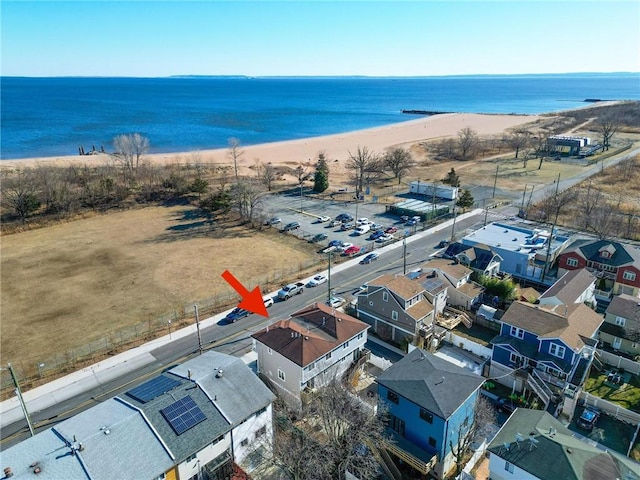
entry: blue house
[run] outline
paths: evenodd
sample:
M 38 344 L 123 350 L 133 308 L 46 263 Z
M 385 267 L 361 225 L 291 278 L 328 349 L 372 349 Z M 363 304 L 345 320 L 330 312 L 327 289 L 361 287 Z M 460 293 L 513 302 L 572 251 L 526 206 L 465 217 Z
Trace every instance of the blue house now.
M 568 383 L 579 387 L 583 383 L 597 343 L 596 334 L 604 318 L 583 303 L 565 305 L 561 304 L 551 306 L 530 304 L 516 300 L 502 316 L 500 334 L 491 340 L 493 347 L 490 376 L 510 387 L 515 384 L 517 390 L 522 391 L 527 388 L 534 391 L 547 406 L 556 394 L 560 393 Z
M 473 422 L 475 406 L 483 378 L 421 349 L 415 349 L 377 378 L 379 399 L 386 408 L 388 416 L 388 427 L 395 443 L 386 447 L 390 452 L 403 460 L 423 475 L 429 474 L 441 479 L 455 464 L 455 458 L 452 452 L 451 443 L 456 449 L 460 435 L 465 435 Z
M 515 277 L 536 282 L 541 282 L 545 266 L 550 267 L 569 242 L 569 238 L 555 234 L 551 235 L 548 230 L 522 228 L 512 225 L 500 223 L 493 223 L 485 226 L 464 237 L 460 241 L 463 245 L 488 247 L 490 251 L 500 258 L 500 271 L 507 273 Z M 547 277 L 544 282 L 549 283 Z

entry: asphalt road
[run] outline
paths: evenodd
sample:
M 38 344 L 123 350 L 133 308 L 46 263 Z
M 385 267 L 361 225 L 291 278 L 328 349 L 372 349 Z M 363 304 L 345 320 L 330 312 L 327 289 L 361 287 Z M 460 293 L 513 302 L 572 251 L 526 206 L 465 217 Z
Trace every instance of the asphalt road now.
M 155 359 L 152 363 L 68 400 L 41 411 L 30 412 L 36 432 L 50 427 L 94 405 L 126 391 L 175 364 L 181 363 L 198 354 L 198 344 L 196 333 L 179 339 L 151 352 Z M 295 296 L 286 301 L 277 301 L 269 309 L 269 319 L 253 314 L 232 324 L 222 320 L 210 327 L 201 330 L 202 343 L 205 349 L 214 349 L 220 352 L 240 356 L 251 350 L 252 343 L 251 334 L 269 324 L 281 319 L 288 318 L 291 313 L 316 301 L 326 301 L 328 294 L 328 283 L 318 287 L 305 288 L 303 293 Z M 377 261 L 366 265 L 357 264 L 340 272 L 331 274 L 331 288 L 334 295 L 348 297 L 364 283 L 384 273 L 402 273 L 404 268 L 403 249 L 399 248 L 389 252 L 382 254 Z M 451 238 L 451 228 L 420 238 L 407 245 L 406 271 L 410 271 L 426 261 L 436 250 L 435 246 L 442 240 Z M 1 437 L 0 449 L 8 448 L 29 436 L 26 420 L 6 426 L 0 433 Z M 464 232 L 468 229 L 482 224 L 484 215 L 478 215 L 456 222 L 456 233 Z M 497 212 L 493 212 L 489 221 L 494 221 L 501 214 Z

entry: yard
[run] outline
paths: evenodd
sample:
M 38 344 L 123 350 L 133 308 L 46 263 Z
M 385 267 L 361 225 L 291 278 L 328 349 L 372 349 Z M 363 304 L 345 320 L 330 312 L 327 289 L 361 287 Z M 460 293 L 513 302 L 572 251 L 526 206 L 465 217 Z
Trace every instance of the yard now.
M 595 396 L 616 404 L 632 411 L 640 412 L 640 382 L 637 375 L 628 374 L 628 381 L 621 385 L 616 385 L 608 381 L 607 375 L 596 370 L 592 369 L 591 373 L 585 384 L 585 391 Z

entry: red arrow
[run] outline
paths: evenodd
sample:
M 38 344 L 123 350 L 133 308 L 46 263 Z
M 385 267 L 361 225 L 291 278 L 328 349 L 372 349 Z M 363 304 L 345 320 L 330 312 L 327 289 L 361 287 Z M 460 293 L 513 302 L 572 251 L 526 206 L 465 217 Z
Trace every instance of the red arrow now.
M 259 286 L 255 287 L 250 293 L 228 270 L 224 270 L 222 276 L 242 298 L 242 301 L 236 306 L 245 310 L 267 317 L 269 316 L 266 308 L 264 302 Z

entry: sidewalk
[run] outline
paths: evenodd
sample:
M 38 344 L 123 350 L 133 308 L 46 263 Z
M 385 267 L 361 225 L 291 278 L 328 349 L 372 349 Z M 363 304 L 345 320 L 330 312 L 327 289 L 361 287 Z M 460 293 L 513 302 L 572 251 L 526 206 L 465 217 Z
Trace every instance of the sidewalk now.
M 174 341 L 197 332 L 196 325 L 191 325 L 152 341 L 50 382 L 23 393 L 23 397 L 30 414 L 43 410 L 56 404 L 72 398 L 79 394 L 100 386 L 105 382 L 111 381 L 129 372 L 154 362 L 155 358 L 150 352 Z M 5 427 L 25 417 L 16 396 L 0 403 L 0 429 Z M 451 227 L 453 220 L 449 220 L 441 224 L 407 238 L 405 243 L 409 244 L 424 237 Z M 217 324 L 231 309 L 199 322 L 201 328 L 206 328 Z M 340 272 L 359 263 L 361 258 L 357 257 L 332 268 L 332 273 Z M 376 250 L 380 253 L 385 253 L 402 247 L 402 241 L 398 241 L 392 244 Z M 457 216 L 457 221 L 482 213 L 482 209 L 478 209 Z M 306 283 L 318 273 L 327 274 L 326 270 L 322 272 L 317 272 L 302 281 Z M 269 295 L 274 296 L 278 293 L 273 291 Z

